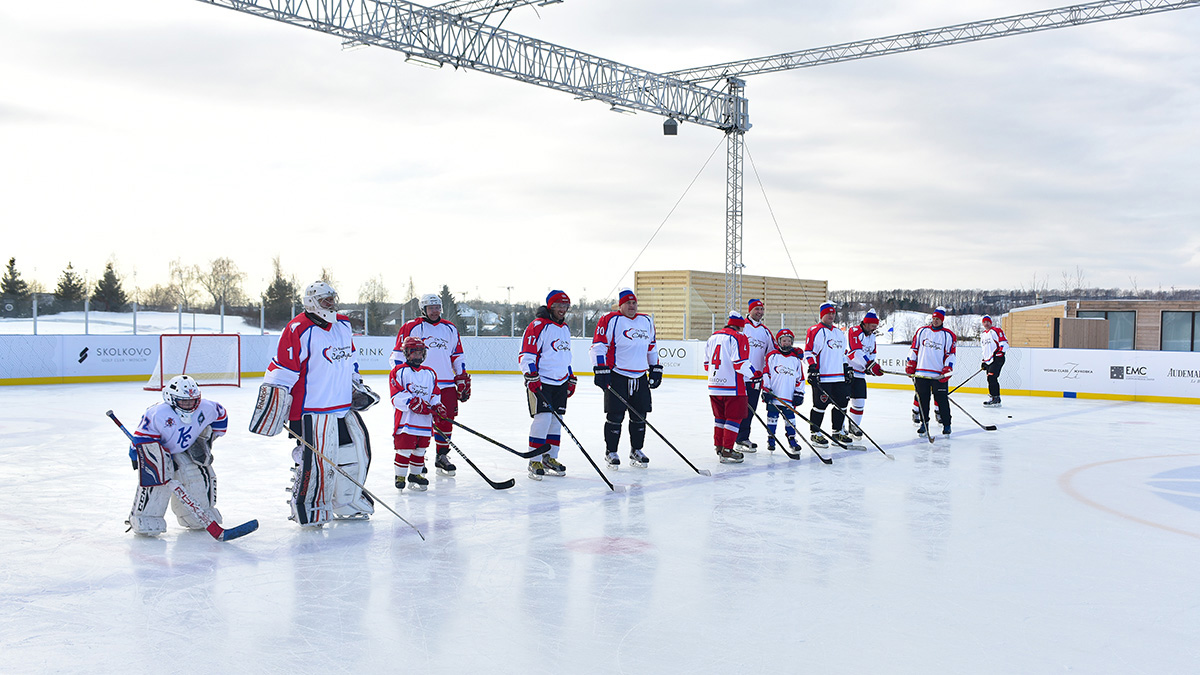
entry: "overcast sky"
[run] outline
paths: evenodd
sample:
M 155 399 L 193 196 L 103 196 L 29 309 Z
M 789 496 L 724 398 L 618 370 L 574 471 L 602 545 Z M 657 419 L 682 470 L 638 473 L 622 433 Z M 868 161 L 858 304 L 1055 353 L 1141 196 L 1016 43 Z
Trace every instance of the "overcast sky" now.
M 376 48 L 343 51 L 337 38 L 190 0 L 60 0 L 3 4 L 0 16 L 0 256 L 51 289 L 68 261 L 94 278 L 113 257 L 129 285 L 165 283 L 170 259 L 199 264 L 227 255 L 247 273 L 246 290 L 255 296 L 266 286 L 274 255 L 304 284 L 331 267 L 344 300 L 354 300 L 363 281 L 380 274 L 398 301 L 412 278 L 419 294 L 447 285 L 460 296 L 541 300 L 551 286 L 588 298 L 607 297 L 629 265 L 716 148 L 715 156 L 634 269 L 724 270 L 725 152 L 720 131 L 684 124 L 678 137 L 663 137 L 659 116 L 614 114 L 603 104 L 481 73 L 416 67 L 397 52 Z M 1029 287 L 1035 277 L 1061 287 L 1063 272 L 1081 269 L 1089 286 L 1200 287 L 1200 8 L 750 78 L 747 87 L 753 129 L 744 138 L 759 175 L 745 162 L 745 273 L 794 276 L 763 197 L 765 191 L 802 278 L 829 279 L 831 289 Z M 505 28 L 658 72 L 1056 7 L 1054 0 L 955 1 L 566 0 L 562 4 L 514 11 Z

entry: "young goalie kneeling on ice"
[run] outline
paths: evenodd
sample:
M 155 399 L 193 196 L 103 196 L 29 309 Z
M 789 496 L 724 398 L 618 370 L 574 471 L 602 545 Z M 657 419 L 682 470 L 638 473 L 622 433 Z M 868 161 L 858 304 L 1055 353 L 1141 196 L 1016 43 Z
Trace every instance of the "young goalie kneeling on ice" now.
M 216 477 L 212 467 L 211 442 L 225 434 L 228 420 L 225 408 L 213 400 L 202 399 L 199 386 L 189 375 L 173 377 L 162 390 L 164 402 L 149 406 L 134 433 L 130 453 L 139 473 L 139 482 L 131 512 L 126 523 L 136 534 L 152 536 L 166 531 L 165 513 L 169 502 L 181 526 L 194 530 L 208 529 L 213 522 L 219 527 L 223 519 L 216 507 Z

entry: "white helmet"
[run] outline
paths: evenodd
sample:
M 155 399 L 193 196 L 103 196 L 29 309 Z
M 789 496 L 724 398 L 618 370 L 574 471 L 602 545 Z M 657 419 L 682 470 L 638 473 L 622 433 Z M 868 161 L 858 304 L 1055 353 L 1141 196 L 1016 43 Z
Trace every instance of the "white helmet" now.
M 337 316 L 338 294 L 334 288 L 324 281 L 317 281 L 306 287 L 302 300 L 305 311 L 315 315 L 329 323 L 335 323 Z
M 184 423 L 189 423 L 193 412 L 198 408 L 201 400 L 201 391 L 197 382 L 191 377 L 187 375 L 180 375 L 172 378 L 165 386 L 162 391 L 164 401 L 168 403 Z
M 419 301 L 419 308 L 423 313 L 426 307 L 434 305 L 441 307 L 443 305 L 439 295 L 435 294 L 424 294 Z

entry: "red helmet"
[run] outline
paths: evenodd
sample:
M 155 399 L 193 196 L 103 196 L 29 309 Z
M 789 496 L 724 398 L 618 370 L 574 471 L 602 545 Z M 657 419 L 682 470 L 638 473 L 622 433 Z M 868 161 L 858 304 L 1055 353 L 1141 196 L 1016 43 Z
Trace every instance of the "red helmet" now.
M 406 357 L 408 356 L 410 352 L 415 350 L 426 351 L 426 345 L 420 338 L 413 336 L 407 336 L 402 343 L 402 349 Z

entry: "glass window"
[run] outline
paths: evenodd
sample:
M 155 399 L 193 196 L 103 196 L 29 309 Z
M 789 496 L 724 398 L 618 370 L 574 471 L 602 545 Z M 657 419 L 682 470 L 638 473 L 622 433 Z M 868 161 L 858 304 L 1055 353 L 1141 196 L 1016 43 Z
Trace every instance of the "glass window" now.
M 1134 346 L 1135 318 L 1137 312 L 1129 311 L 1125 312 L 1107 311 L 1077 311 L 1077 318 L 1104 319 L 1109 320 L 1109 342 L 1108 349 L 1132 350 Z
M 1190 312 L 1164 311 L 1162 317 L 1161 350 L 1166 351 L 1196 351 L 1195 328 L 1200 322 L 1200 313 Z

